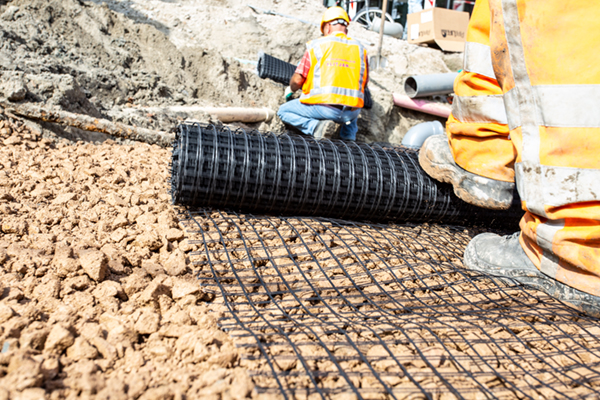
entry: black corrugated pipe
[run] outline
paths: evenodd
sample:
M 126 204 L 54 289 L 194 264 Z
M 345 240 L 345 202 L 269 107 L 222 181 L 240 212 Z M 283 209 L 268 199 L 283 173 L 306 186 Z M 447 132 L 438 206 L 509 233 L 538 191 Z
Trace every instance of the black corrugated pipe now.
M 518 229 L 518 220 L 523 213 L 518 205 L 504 212 L 488 210 L 469 205 L 455 196 L 451 186 L 433 180 L 420 168 L 416 151 L 387 144 L 370 144 L 332 140 L 317 140 L 303 135 L 262 133 L 256 131 L 248 132 L 210 125 L 185 123 L 179 126 L 172 156 L 172 175 L 171 180 L 173 201 L 178 204 L 200 207 L 209 206 L 246 212 L 282 215 L 315 216 L 386 222 L 434 222 L 450 224 L 475 225 L 479 224 L 488 227 Z
M 289 85 L 290 80 L 295 71 L 296 67 L 292 64 L 279 59 L 264 53 L 265 52 L 259 52 L 259 58 L 257 68 L 258 74 L 261 79 L 265 79 L 268 78 L 274 81 L 285 85 Z M 364 104 L 364 108 L 368 109 L 372 108 L 373 104 L 372 98 L 368 87 L 365 88 Z
M 259 77 L 262 79 L 268 78 L 274 81 L 285 85 L 289 85 L 290 80 L 295 71 L 296 67 L 292 64 L 279 59 L 264 53 L 265 52 L 259 52 L 259 57 L 257 67 Z

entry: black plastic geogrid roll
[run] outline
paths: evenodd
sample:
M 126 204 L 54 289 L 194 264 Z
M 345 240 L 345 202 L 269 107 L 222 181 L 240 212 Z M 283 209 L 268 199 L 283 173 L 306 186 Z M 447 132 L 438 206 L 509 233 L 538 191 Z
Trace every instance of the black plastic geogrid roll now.
M 295 72 L 296 66 L 292 64 L 279 59 L 264 53 L 260 51 L 257 69 L 259 77 L 262 79 L 268 78 L 276 82 L 286 85 L 288 85 L 292 76 Z M 364 109 L 371 109 L 373 105 L 371 94 L 368 88 L 366 86 L 364 97 Z
M 259 76 L 262 79 L 269 78 L 276 82 L 286 85 L 288 85 L 293 74 L 296 68 L 293 64 L 284 61 L 269 55 L 262 52 L 259 55 L 258 65 L 257 68 Z
M 438 222 L 450 224 L 484 224 L 489 227 L 516 229 L 518 220 L 522 212 L 517 208 L 502 212 L 483 209 L 464 203 L 453 194 L 451 186 L 434 181 L 420 168 L 416 152 L 399 147 L 330 140 L 317 140 L 301 135 L 276 135 L 271 133 L 249 132 L 210 125 L 185 123 L 179 126 L 172 157 L 172 196 L 175 203 L 194 207 L 205 206 L 249 212 L 281 215 L 316 216 L 355 220 L 413 222 Z

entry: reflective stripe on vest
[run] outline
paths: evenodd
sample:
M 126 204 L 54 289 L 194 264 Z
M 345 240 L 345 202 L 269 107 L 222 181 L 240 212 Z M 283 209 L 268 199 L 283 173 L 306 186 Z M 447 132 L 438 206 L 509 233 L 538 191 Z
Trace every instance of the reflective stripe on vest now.
M 349 106 L 362 106 L 364 99 L 364 84 L 367 66 L 365 60 L 366 52 L 360 42 L 341 35 L 332 35 L 312 41 L 307 44 L 308 51 L 315 57 L 316 61 L 311 67 L 313 76 L 311 81 L 306 83 L 311 85 L 308 93 L 304 93 L 305 86 L 299 100 L 304 103 L 311 103 L 311 98 L 318 96 L 336 95 L 346 97 L 345 101 L 335 101 L 329 97 L 329 101 L 319 101 L 314 103 L 338 104 L 350 102 Z M 323 78 L 323 69 L 322 64 L 324 57 L 321 46 L 326 44 L 337 43 L 350 46 L 355 46 L 358 48 L 359 58 L 358 62 L 360 67 L 359 72 L 358 90 L 346 87 L 333 86 L 330 82 L 322 82 Z
M 521 162 L 515 164 L 516 180 L 520 196 L 529 211 L 540 216 L 547 217 L 544 206 L 559 206 L 575 203 L 600 200 L 600 170 L 589 168 L 575 168 L 541 165 L 540 158 L 541 141 L 540 136 L 540 126 L 567 127 L 585 127 L 600 128 L 600 117 L 596 116 L 600 100 L 600 91 L 597 85 L 552 85 L 532 86 L 527 69 L 522 41 L 517 0 L 501 0 L 502 13 L 504 21 L 505 41 L 507 45 L 515 87 L 504 95 L 510 130 L 521 127 L 522 137 Z
M 536 125 L 551 127 L 569 127 L 592 128 L 600 127 L 600 85 L 537 85 L 530 88 L 536 104 L 535 111 L 535 119 Z M 520 118 L 519 105 L 519 98 L 516 87 L 504 94 L 506 106 L 509 111 L 509 129 L 513 130 L 522 125 Z
M 478 123 L 488 123 L 507 124 L 507 118 L 502 95 L 489 95 L 485 96 L 455 96 L 452 105 L 452 115 L 461 122 Z
M 507 124 L 507 119 L 506 112 L 502 95 L 493 95 L 470 96 L 455 96 L 452 105 L 452 114 L 458 121 L 466 123 L 488 123 Z M 489 46 L 474 42 L 467 42 L 465 49 L 463 66 L 465 71 L 477 74 L 495 80 L 491 57 L 491 50 Z
M 363 98 L 363 93 L 358 90 L 347 89 L 336 87 L 330 86 L 328 87 L 324 87 L 316 88 L 311 90 L 311 96 L 325 94 L 337 94 L 352 97 Z
M 492 79 L 496 79 L 493 68 L 491 57 L 491 51 L 489 46 L 480 43 L 472 42 L 466 42 L 464 56 L 463 69 L 466 71 L 476 73 L 480 75 L 488 77 Z

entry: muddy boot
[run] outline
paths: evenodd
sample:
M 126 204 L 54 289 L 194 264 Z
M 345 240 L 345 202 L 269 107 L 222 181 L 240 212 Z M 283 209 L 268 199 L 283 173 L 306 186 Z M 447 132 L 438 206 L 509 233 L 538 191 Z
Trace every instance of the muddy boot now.
M 509 278 L 523 284 L 544 292 L 562 302 L 573 307 L 582 312 L 600 318 L 600 297 L 583 292 L 564 284 L 546 275 L 539 270 L 528 257 L 522 248 L 519 241 L 519 232 L 512 235 L 502 237 L 498 235 L 490 233 L 481 234 L 472 239 L 465 250 L 463 263 L 467 268 L 502 278 Z M 512 283 L 507 279 L 506 283 Z
M 503 210 L 510 208 L 513 198 L 514 183 L 500 181 L 483 177 L 466 171 L 455 163 L 446 135 L 435 135 L 428 138 L 424 143 L 419 152 L 419 163 L 428 175 L 439 181 L 452 184 L 457 197 L 468 203 L 485 208 Z
M 335 137 L 339 128 L 338 124 L 333 121 L 329 120 L 321 120 L 318 124 L 313 133 L 314 139 L 331 139 Z

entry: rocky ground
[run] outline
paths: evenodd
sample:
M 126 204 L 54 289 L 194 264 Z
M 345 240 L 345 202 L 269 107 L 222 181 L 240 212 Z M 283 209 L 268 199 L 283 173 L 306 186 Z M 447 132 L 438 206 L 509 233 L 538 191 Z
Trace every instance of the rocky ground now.
M 26 128 L 19 120 L 0 112 L 0 217 L 2 234 L 0 241 L 0 399 L 81 398 L 113 399 L 128 398 L 155 399 L 190 398 L 242 398 L 252 395 L 253 384 L 244 370 L 236 367 L 239 356 L 229 337 L 217 328 L 216 321 L 222 310 L 211 304 L 212 296 L 203 294 L 189 268 L 186 254 L 195 248 L 187 243 L 168 195 L 169 151 L 144 144 L 120 145 L 108 140 L 101 145 L 82 142 L 70 145 L 66 140 L 53 142 Z
M 107 136 L 37 121 L 23 120 L 0 107 L 0 399 L 84 398 L 111 399 L 232 399 L 259 397 L 246 370 L 239 365 L 239 354 L 230 337 L 217 328 L 216 321 L 225 310 L 198 287 L 188 255 L 197 248 L 188 242 L 178 222 L 178 210 L 171 204 L 168 188 L 170 151 L 156 146 L 111 139 Z M 257 77 L 253 63 L 261 50 L 290 62 L 298 62 L 305 42 L 318 34 L 318 29 L 294 20 L 257 13 L 240 0 L 166 1 L 0 0 L 0 100 L 10 103 L 31 103 L 172 133 L 183 119 L 212 120 L 211 116 L 200 113 L 172 113 L 159 110 L 173 105 L 267 107 L 275 110 L 282 101 L 285 86 Z M 410 74 L 457 71 L 461 56 L 410 45 L 387 37 L 382 51 L 390 63 L 388 68 L 373 72 L 370 86 L 376 103 L 373 110 L 362 113 L 359 136 L 361 140 L 399 142 L 409 126 L 434 118 L 393 107 L 390 94 L 401 91 L 403 78 Z M 273 2 L 258 0 L 254 5 L 317 22 L 323 10 L 321 1 L 291 0 Z M 353 26 L 351 34 L 367 42 L 376 43 L 377 35 Z M 268 123 L 256 124 L 250 127 L 276 131 L 284 128 L 277 118 Z
M 207 280 L 213 267 L 229 273 L 228 282 L 236 282 L 228 268 L 243 269 L 251 258 L 269 276 L 276 302 L 271 305 L 256 276 L 244 276 L 240 284 L 257 291 L 254 301 L 275 324 L 290 329 L 280 310 L 294 308 L 289 312 L 332 348 L 347 372 L 365 367 L 357 361 L 356 348 L 346 346 L 334 323 L 339 316 L 328 315 L 322 304 L 314 301 L 313 288 L 303 288 L 294 265 L 309 272 L 311 279 L 321 283 L 330 307 L 341 307 L 338 287 L 371 317 L 382 309 L 373 309 L 352 291 L 347 278 L 329 254 L 337 255 L 365 291 L 377 293 L 383 283 L 391 293 L 399 290 L 387 267 L 396 268 L 409 290 L 385 301 L 420 310 L 422 301 L 440 311 L 432 319 L 400 312 L 404 335 L 427 344 L 407 346 L 404 336 L 385 328 L 387 340 L 396 344 L 384 350 L 368 333 L 375 325 L 359 315 L 352 326 L 363 337 L 352 336 L 380 374 L 396 398 L 425 399 L 408 376 L 412 376 L 436 399 L 455 399 L 432 373 L 434 368 L 458 388 L 465 387 L 466 398 L 482 398 L 457 371 L 470 371 L 485 388 L 508 399 L 522 394 L 539 398 L 556 398 L 557 388 L 574 397 L 585 397 L 596 391 L 598 361 L 598 321 L 580 316 L 549 298 L 517 288 L 508 292 L 490 281 L 475 283 L 460 274 L 450 273 L 451 285 L 427 264 L 438 259 L 459 265 L 460 259 L 447 260 L 438 247 L 463 248 L 468 238 L 467 231 L 452 238 L 446 230 L 436 228 L 427 235 L 452 240 L 423 249 L 416 239 L 426 227 L 416 227 L 402 239 L 362 227 L 325 227 L 321 221 L 258 220 L 252 224 L 242 215 L 236 230 L 230 216 L 197 216 L 200 227 L 185 227 L 178 221 L 182 211 L 169 203 L 169 150 L 141 143 L 123 144 L 108 140 L 101 144 L 48 139 L 0 107 L 0 400 L 35 399 L 261 399 L 282 398 L 254 341 L 228 312 L 216 284 Z M 278 336 L 268 336 L 261 343 L 268 348 L 277 370 L 299 372 L 283 379 L 288 388 L 299 387 L 294 398 L 311 399 L 302 388 L 312 386 L 302 368 Z M 299 346 L 312 374 L 322 376 L 322 387 L 338 390 L 346 387 L 322 348 L 309 342 L 306 335 L 295 335 L 293 341 Z M 314 310 L 310 318 L 298 314 L 298 305 L 289 293 L 279 299 L 285 287 L 269 268 L 261 244 L 270 246 L 271 257 L 298 291 L 302 291 L 306 309 Z M 352 377 L 366 399 L 391 399 L 371 376 Z M 233 297 L 235 312 L 247 323 L 257 318 L 240 295 Z M 424 277 L 435 291 L 425 291 L 414 301 L 412 291 Z M 221 316 L 242 338 L 234 339 L 216 325 Z M 362 272 L 364 264 L 376 269 L 377 285 Z M 404 375 L 388 357 L 391 350 L 407 369 Z M 357 399 L 354 394 L 342 392 L 335 399 Z M 203 239 L 207 245 L 198 245 L 189 238 Z M 258 334 L 271 333 L 253 325 Z M 206 289 L 201 289 L 198 277 L 203 277 Z M 315 257 L 327 270 L 319 270 Z M 502 383 L 506 378 L 517 390 Z M 192 229 L 204 231 L 189 237 Z M 440 332 L 440 321 L 449 324 Z M 272 391 L 258 392 L 258 385 Z M 414 268 L 421 271 L 417 281 Z

